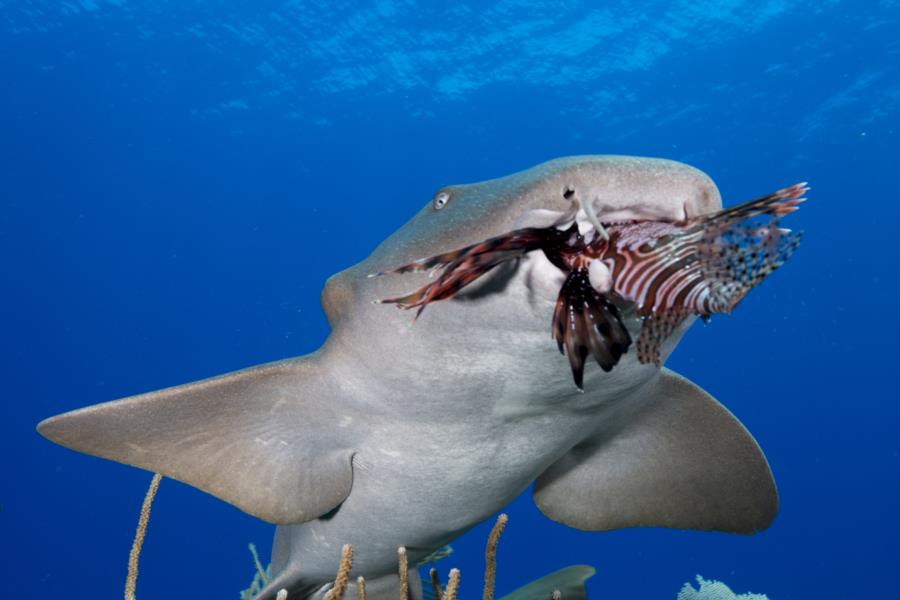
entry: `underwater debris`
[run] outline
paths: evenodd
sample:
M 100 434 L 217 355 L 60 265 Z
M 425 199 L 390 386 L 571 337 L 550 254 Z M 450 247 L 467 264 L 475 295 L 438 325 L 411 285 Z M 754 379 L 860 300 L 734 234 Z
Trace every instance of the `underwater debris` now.
M 453 553 L 453 549 L 451 545 L 446 545 L 440 548 L 439 548 L 419 561 L 416 567 L 421 567 L 430 563 L 435 563 L 448 557 Z
M 685 583 L 682 589 L 677 596 L 677 600 L 769 600 L 767 596 L 763 594 L 747 593 L 738 595 L 731 591 L 729 587 L 721 582 L 713 580 L 706 580 L 697 574 L 696 579 L 699 585 L 699 589 L 694 589 L 690 583 Z

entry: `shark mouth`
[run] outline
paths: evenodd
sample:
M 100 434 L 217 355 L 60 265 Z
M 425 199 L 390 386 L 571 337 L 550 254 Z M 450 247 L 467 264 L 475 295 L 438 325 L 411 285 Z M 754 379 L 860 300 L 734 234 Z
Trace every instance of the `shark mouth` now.
M 636 220 L 603 224 L 588 203 L 580 203 L 549 227 L 524 227 L 479 243 L 400 266 L 389 273 L 442 270 L 434 281 L 407 295 L 380 300 L 407 309 L 417 309 L 416 318 L 430 303 L 454 297 L 459 291 L 499 265 L 539 250 L 567 276 L 558 295 L 550 329 L 561 353 L 568 357 L 576 387 L 582 391 L 585 362 L 590 355 L 604 371 L 609 372 L 633 344 L 623 316 L 630 308 L 642 326 L 636 343 L 638 362 L 661 365 L 661 345 L 689 316 L 708 318 L 714 313 L 729 313 L 747 293 L 787 260 L 800 243 L 801 233 L 779 227 L 780 218 L 796 210 L 808 188 L 804 182 L 713 214 L 676 221 Z

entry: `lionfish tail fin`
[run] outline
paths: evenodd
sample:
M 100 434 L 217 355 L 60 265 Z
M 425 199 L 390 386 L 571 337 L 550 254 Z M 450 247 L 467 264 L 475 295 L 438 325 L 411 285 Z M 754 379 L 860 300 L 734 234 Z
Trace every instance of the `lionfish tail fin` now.
M 560 291 L 555 308 L 552 323 L 552 336 L 557 342 L 559 350 L 568 357 L 575 384 L 582 391 L 585 360 L 590 354 L 604 371 L 609 372 L 619 361 L 631 344 L 631 337 L 623 322 L 618 308 L 608 297 L 598 292 L 591 286 L 587 269 L 578 267 L 569 274 Z

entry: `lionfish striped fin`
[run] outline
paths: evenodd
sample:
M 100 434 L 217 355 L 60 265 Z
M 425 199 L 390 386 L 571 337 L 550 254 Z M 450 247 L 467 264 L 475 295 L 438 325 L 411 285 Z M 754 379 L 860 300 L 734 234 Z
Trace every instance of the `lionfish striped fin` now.
M 521 255 L 538 248 L 548 239 L 548 230 L 544 228 L 523 228 L 465 247 L 436 255 L 416 260 L 387 271 L 370 274 L 369 277 L 376 277 L 388 274 L 403 274 L 411 272 L 421 272 L 443 267 L 447 267 L 454 263 L 458 264 L 468 257 L 499 252 L 516 252 Z
M 656 316 L 647 317 L 643 319 L 641 330 L 636 343 L 638 361 L 645 364 L 651 363 L 661 367 L 661 355 L 660 351 L 662 343 L 688 318 L 689 314 L 686 310 L 673 309 Z
M 619 361 L 631 344 L 631 337 L 623 323 L 619 310 L 607 296 L 599 293 L 591 286 L 587 268 L 578 267 L 569 274 L 560 291 L 555 307 L 552 324 L 552 337 L 556 340 L 560 352 L 566 355 L 569 361 L 576 386 L 583 391 L 583 374 L 586 359 L 590 354 L 604 371 L 609 372 Z
M 451 298 L 463 288 L 476 280 L 500 264 L 520 257 L 530 251 L 541 248 L 549 241 L 557 238 L 561 235 L 556 229 L 538 228 L 526 228 L 513 231 L 507 234 L 489 239 L 477 244 L 410 263 L 394 269 L 389 273 L 403 273 L 427 270 L 444 266 L 444 270 L 436 280 L 407 295 L 379 300 L 382 303 L 393 303 L 405 309 L 417 308 L 417 318 L 429 303 Z
M 728 313 L 744 298 L 747 293 L 786 261 L 797 248 L 802 238 L 802 233 L 779 228 L 780 217 L 795 211 L 804 200 L 803 195 L 809 188 L 803 183 L 777 191 L 773 194 L 722 211 L 706 219 L 702 226 L 703 236 L 697 243 L 698 264 L 708 291 L 706 297 L 698 293 L 695 301 L 687 296 L 687 307 L 696 306 L 696 314 Z M 762 223 L 752 220 L 760 216 L 769 216 L 768 220 Z
M 779 218 L 797 210 L 800 204 L 806 200 L 804 195 L 809 189 L 808 183 L 803 182 L 779 190 L 771 194 L 725 209 L 713 214 L 702 217 L 697 220 L 702 224 L 719 224 L 732 223 L 765 214 Z
M 623 298 L 636 304 L 636 313 L 644 320 L 637 344 L 639 361 L 660 364 L 660 345 L 690 314 L 707 317 L 713 313 L 729 313 L 743 297 L 773 271 L 782 265 L 798 246 L 802 234 L 779 228 L 779 218 L 796 210 L 807 188 L 805 184 L 798 184 L 774 193 L 682 224 L 674 224 L 660 237 L 637 246 L 619 248 L 619 253 L 610 257 L 614 291 Z M 631 235 L 626 224 L 622 232 L 623 238 Z M 753 219 L 768 215 L 768 220 L 761 223 Z
M 389 274 L 403 274 L 411 272 L 422 272 L 445 266 L 450 263 L 456 260 L 471 250 L 473 246 L 470 246 L 429 257 L 417 260 L 388 271 L 370 274 L 369 277 L 377 277 Z

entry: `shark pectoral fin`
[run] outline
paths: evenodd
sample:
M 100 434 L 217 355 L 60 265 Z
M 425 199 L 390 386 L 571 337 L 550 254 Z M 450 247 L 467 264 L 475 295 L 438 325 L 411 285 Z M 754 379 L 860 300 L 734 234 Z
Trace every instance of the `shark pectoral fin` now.
M 773 478 L 765 457 L 753 438 L 732 414 L 707 393 L 686 379 L 664 368 L 658 378 L 637 392 L 641 396 L 628 400 L 634 407 L 615 417 L 612 424 L 594 438 L 578 445 L 541 475 L 535 482 L 534 499 L 541 511 L 555 521 L 583 530 L 607 530 L 628 527 L 662 527 L 725 531 L 735 533 L 751 533 L 769 527 L 778 510 L 778 498 Z
M 500 600 L 550 600 L 554 591 L 560 590 L 562 600 L 583 600 L 587 596 L 584 582 L 596 573 L 595 568 L 584 565 L 573 565 L 554 572 L 517 589 L 510 593 L 500 598 Z
M 313 383 L 316 367 L 304 358 L 265 365 L 206 380 L 84 408 L 50 418 L 38 424 L 38 431 L 52 441 L 75 450 L 157 472 L 210 493 L 265 521 L 280 524 L 303 522 L 319 517 L 341 504 L 351 491 L 353 451 L 336 440 L 333 410 L 329 409 L 334 398 L 315 391 L 321 385 Z

